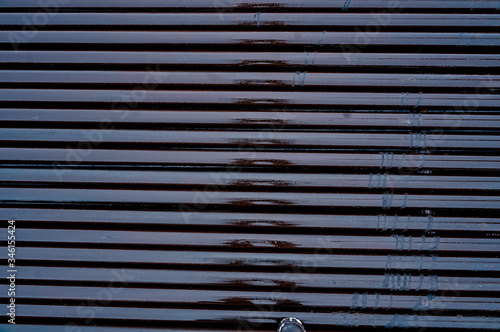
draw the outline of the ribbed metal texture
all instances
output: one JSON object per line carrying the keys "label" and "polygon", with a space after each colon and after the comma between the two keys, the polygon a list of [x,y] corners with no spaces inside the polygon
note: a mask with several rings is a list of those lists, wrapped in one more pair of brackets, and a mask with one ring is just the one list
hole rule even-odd
{"label": "ribbed metal texture", "polygon": [[[2,0],[0,6],[0,218],[3,222],[1,258],[7,260],[7,219],[16,221],[16,327],[2,321],[1,331],[186,331],[274,331],[281,318],[293,316],[302,320],[309,331],[378,331],[404,329],[419,331],[500,330],[500,108],[500,44],[498,0],[309,0],[248,1],[244,0],[63,0]],[[0,299],[8,304],[8,284],[0,284]]]}

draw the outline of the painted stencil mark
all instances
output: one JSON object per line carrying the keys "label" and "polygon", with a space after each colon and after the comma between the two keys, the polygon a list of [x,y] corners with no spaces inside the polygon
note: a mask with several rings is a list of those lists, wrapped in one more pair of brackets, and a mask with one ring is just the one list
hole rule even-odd
{"label": "painted stencil mark", "polygon": [[313,57],[312,62],[311,60],[311,65],[314,65],[315,64],[316,54],[317,56],[317,51],[315,51]]}
{"label": "painted stencil mark", "polygon": [[407,237],[403,235],[392,235],[395,240],[395,245],[394,250],[399,251],[408,250],[406,251],[411,251],[413,242],[413,238],[410,236]]}
{"label": "painted stencil mark", "polygon": [[401,209],[407,208],[406,207],[407,205],[408,195],[409,194],[405,193],[405,196],[402,204],[400,208]]}
{"label": "painted stencil mark", "polygon": [[393,203],[394,197],[394,193],[391,193],[387,192],[382,194],[382,209],[387,210],[391,208]]}
{"label": "painted stencil mark", "polygon": [[256,18],[257,26],[258,27],[260,27],[260,12],[258,12],[253,16],[255,20]]}
{"label": "painted stencil mark", "polygon": [[427,217],[427,225],[425,231],[427,232],[431,232],[433,228],[434,222],[434,218],[432,214],[428,214]]}
{"label": "painted stencil mark", "polygon": [[317,43],[318,46],[321,46],[324,40],[325,36],[327,32],[325,29],[321,34],[321,35]]}
{"label": "painted stencil mark", "polygon": [[343,5],[342,10],[343,11],[347,11],[351,2],[351,0],[346,0]]}
{"label": "painted stencil mark", "polygon": [[416,102],[414,106],[412,107],[416,108],[420,106],[422,99],[422,92],[419,92],[417,101]]}
{"label": "painted stencil mark", "polygon": [[394,159],[394,153],[388,153],[382,152],[381,155],[381,164],[380,169],[388,169],[393,167]]}
{"label": "painted stencil mark", "polygon": [[401,99],[401,104],[400,102],[401,107],[403,107],[407,106],[407,105],[409,98],[410,94],[407,92],[402,92]]}

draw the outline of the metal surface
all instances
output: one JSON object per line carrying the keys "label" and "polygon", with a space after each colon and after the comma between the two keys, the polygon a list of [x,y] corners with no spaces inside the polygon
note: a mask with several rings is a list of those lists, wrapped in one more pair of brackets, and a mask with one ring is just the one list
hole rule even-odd
{"label": "metal surface", "polygon": [[[498,0],[344,0],[208,1],[56,0],[48,7],[36,0],[5,0],[0,2],[0,211],[3,261],[7,260],[7,220],[16,220],[16,327],[1,321],[0,331],[195,332],[274,331],[282,318],[293,316],[303,321],[308,331],[471,331],[500,330],[500,107],[500,45]],[[0,285],[2,304],[9,301],[6,278]]]}

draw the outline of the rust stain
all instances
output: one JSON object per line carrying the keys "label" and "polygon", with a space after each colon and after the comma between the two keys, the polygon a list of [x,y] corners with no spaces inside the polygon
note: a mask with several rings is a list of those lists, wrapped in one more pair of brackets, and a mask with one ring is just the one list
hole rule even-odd
{"label": "rust stain", "polygon": [[262,84],[257,82],[259,82],[259,80],[242,80],[236,83],[236,84],[240,86],[251,86],[259,84]]}
{"label": "rust stain", "polygon": [[290,84],[285,82],[281,80],[267,80],[263,81],[263,84],[278,86],[289,86]]}
{"label": "rust stain", "polygon": [[297,246],[297,245],[291,242],[287,241],[271,241],[271,244],[275,246],[277,248],[283,249],[287,249],[296,248]]}
{"label": "rust stain", "polygon": [[257,23],[258,22],[252,22],[248,21],[246,22],[242,22],[238,23],[238,26],[245,27],[254,26],[258,26]]}
{"label": "rust stain", "polygon": [[279,287],[288,288],[293,288],[295,289],[299,287],[300,286],[299,283],[296,282],[291,280],[273,280],[274,284]]}
{"label": "rust stain", "polygon": [[233,241],[228,241],[224,244],[227,246],[236,247],[243,247],[247,248],[254,247],[254,244],[251,242],[247,240],[231,240]]}
{"label": "rust stain", "polygon": [[270,22],[261,22],[261,25],[267,26],[278,27],[283,27],[289,25],[286,22],[282,21],[272,21]]}
{"label": "rust stain", "polygon": [[235,102],[238,104],[246,104],[244,105],[253,104],[270,104],[287,105],[289,104],[288,100],[284,99],[263,98],[240,98]]}
{"label": "rust stain", "polygon": [[278,128],[282,128],[291,124],[291,122],[287,120],[277,119],[239,119],[233,123],[240,125],[255,124],[263,124],[271,126],[271,128],[277,127]]}
{"label": "rust stain", "polygon": [[[444,287],[468,291],[449,300],[442,296],[445,314],[432,316],[431,330],[450,323],[450,330],[495,329],[500,280],[491,266],[497,263],[496,239],[500,238],[492,210],[500,188],[494,181],[497,169],[498,97],[495,85],[474,98],[470,82],[494,84],[485,78],[499,65],[495,57],[494,11],[489,1],[477,1],[472,12],[469,0],[443,1],[440,9],[426,0],[402,1],[403,14],[397,14],[380,35],[354,42],[346,51],[329,49],[318,55],[327,29],[337,32],[339,41],[354,35],[349,22],[339,22],[341,7],[329,1],[219,1],[220,8],[198,0],[187,5],[171,2],[122,0],[114,6],[86,4],[86,0],[76,0],[64,6],[60,23],[52,22],[37,35],[37,45],[21,41],[22,52],[0,52],[5,79],[5,110],[0,113],[6,131],[17,131],[15,139],[7,133],[3,135],[3,192],[3,216],[20,213],[28,243],[43,245],[24,248],[28,263],[23,280],[36,280],[26,310],[27,324],[36,324],[35,315],[47,322],[73,319],[77,302],[90,293],[84,285],[91,274],[93,283],[107,283],[115,266],[121,266],[152,292],[147,298],[124,292],[116,297],[91,325],[138,325],[144,316],[175,329],[190,331],[251,329],[272,331],[284,312],[329,331],[342,329],[362,331],[366,322],[375,329],[416,327],[408,313],[428,310],[424,302]],[[381,175],[383,168],[411,168],[413,155],[426,160],[427,167],[411,174],[388,174],[402,183],[395,195],[412,197],[407,218],[379,205],[380,195],[356,186],[359,180]],[[88,156],[82,143],[87,130],[101,124],[107,113],[123,130],[110,130]],[[440,122],[451,140],[416,151],[399,141],[425,134],[441,136]],[[128,23],[127,16],[143,16],[142,11],[162,16],[183,14],[188,21]],[[129,86],[139,79],[160,84],[149,96],[138,101]],[[180,71],[163,83],[137,76],[152,65],[161,77],[177,65]],[[46,294],[66,292],[71,305],[61,306],[54,317]],[[429,81],[425,87],[405,83],[404,98],[400,105],[401,71]],[[456,100],[491,100],[488,108],[452,105],[451,93],[463,96]],[[98,12],[112,13],[126,23],[102,28]],[[326,251],[324,240],[330,233],[343,238],[334,243],[350,243],[341,250]],[[152,106],[155,101],[183,90],[178,106]],[[306,68],[317,82],[304,91],[285,77],[304,80]],[[366,2],[355,10],[360,21],[381,9]],[[21,26],[23,5],[0,5],[0,17],[16,12]],[[406,114],[419,115],[424,123],[403,128],[399,120]],[[325,205],[325,210],[311,207],[322,194],[343,198]],[[340,132],[357,144],[331,143],[329,134]],[[230,165],[226,171],[240,174],[231,179],[213,177],[215,171]],[[300,185],[306,174],[324,174],[326,179]],[[81,20],[82,27],[68,33],[66,18]],[[429,97],[411,107],[406,97],[418,93]],[[257,133],[297,133],[286,141]],[[10,200],[29,190],[34,199]],[[197,222],[189,226],[181,220],[191,213]],[[315,29],[324,31],[320,39],[308,39]],[[127,119],[116,114],[116,105],[126,109]],[[302,134],[315,142],[297,145]],[[199,25],[198,16],[210,22],[205,29]],[[228,12],[238,13],[228,20],[218,19]],[[327,147],[324,152],[312,151],[311,145]],[[116,93],[124,97],[109,109]],[[326,193],[320,187],[339,180]],[[483,150],[467,145],[485,141]],[[70,159],[66,140],[76,149]],[[285,119],[275,117],[292,106]],[[352,194],[345,210],[340,201]],[[333,97],[329,104],[314,96]],[[457,191],[456,181],[470,187]],[[462,12],[473,25],[463,25]],[[476,283],[471,276],[493,281]],[[480,205],[488,201],[494,202],[484,211]],[[408,175],[420,184],[401,180]],[[21,87],[33,88],[24,97]],[[57,174],[48,176],[51,163]],[[6,92],[9,83],[14,83],[13,92]],[[32,13],[38,10],[34,4],[27,7]],[[402,165],[391,164],[397,155]],[[272,292],[282,288],[284,297]],[[46,331],[48,324],[33,329]],[[449,125],[453,117],[461,124]],[[446,75],[464,75],[459,80]],[[434,95],[437,86],[445,90]]]}
{"label": "rust stain", "polygon": [[288,186],[292,186],[293,184],[292,182],[279,180],[243,180],[239,179],[241,180],[235,180],[231,181],[229,185],[238,186],[248,186],[259,185],[274,186],[283,187]]}
{"label": "rust stain", "polygon": [[243,39],[237,44],[242,45],[266,45],[279,46],[288,45],[289,43],[288,41],[280,39]]}
{"label": "rust stain", "polygon": [[303,304],[301,302],[289,299],[275,299],[276,305],[287,306],[303,306]]}
{"label": "rust stain", "polygon": [[226,285],[233,286],[250,286],[252,285],[252,281],[259,281],[257,280],[251,279],[253,280],[241,279],[234,279],[223,283]]}
{"label": "rust stain", "polygon": [[255,248],[262,247],[273,246],[280,249],[288,249],[295,248],[298,246],[292,242],[286,241],[269,241],[265,240],[255,241],[250,241],[241,239],[237,240],[228,241],[224,244],[227,246],[239,248]]}
{"label": "rust stain", "polygon": [[236,8],[240,10],[245,10],[264,9],[282,9],[287,7],[283,4],[277,3],[268,3],[264,4],[260,3],[239,3]]}
{"label": "rust stain", "polygon": [[239,45],[266,45],[281,46],[289,44],[290,43],[284,40],[274,39],[244,39],[239,42]]}
{"label": "rust stain", "polygon": [[242,80],[238,82],[237,81],[236,85],[243,86],[264,85],[279,86],[290,86],[290,84],[285,82],[281,80]]}
{"label": "rust stain", "polygon": [[276,159],[245,159],[241,158],[243,159],[237,159],[232,162],[231,165],[238,166],[271,166],[282,167],[291,166],[294,164],[288,160]]}
{"label": "rust stain", "polygon": [[294,205],[294,203],[290,201],[286,200],[268,199],[251,200],[247,199],[242,199],[238,200],[235,200],[229,201],[229,204],[240,206],[246,206],[265,205]]}
{"label": "rust stain", "polygon": [[287,140],[275,139],[235,139],[230,142],[234,144],[245,145],[257,145],[261,144],[284,145],[292,145],[292,142]]}
{"label": "rust stain", "polygon": [[290,66],[290,63],[286,61],[282,60],[244,60],[239,63],[239,66],[247,66],[264,65],[268,66],[281,67]]}
{"label": "rust stain", "polygon": [[232,305],[242,305],[251,306],[254,304],[250,299],[238,297],[229,297],[227,298],[219,300],[225,304]]}
{"label": "rust stain", "polygon": [[239,220],[231,223],[229,224],[236,226],[260,226],[267,225],[265,226],[285,227],[292,227],[296,226],[292,224],[284,221],[268,220]]}

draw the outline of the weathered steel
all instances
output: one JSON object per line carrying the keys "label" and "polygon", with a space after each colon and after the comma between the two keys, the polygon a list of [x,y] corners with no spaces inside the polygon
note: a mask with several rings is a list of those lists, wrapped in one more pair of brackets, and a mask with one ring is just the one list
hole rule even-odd
{"label": "weathered steel", "polygon": [[399,234],[404,231],[453,233],[457,234],[475,232],[483,234],[493,234],[500,231],[500,219],[496,218],[474,217],[412,216],[388,215],[384,213],[377,215],[349,215],[296,213],[292,214],[266,213],[195,211],[189,211],[185,213],[181,211],[153,211],[72,209],[0,208],[0,215],[4,219],[13,218],[27,225],[40,227],[44,225],[50,226],[56,224],[60,229],[87,228],[102,227],[106,229],[113,229],[119,227],[130,229],[141,229],[145,227],[168,229],[211,227],[215,230],[219,230],[225,226],[241,232],[271,232],[282,231],[284,226],[291,232],[304,231],[308,233],[335,234],[350,232],[354,234],[361,232],[388,232],[395,231]]}
{"label": "weathered steel", "polygon": [[105,119],[115,124],[153,128],[165,126],[179,128],[236,128],[242,126],[246,128],[285,129],[354,129],[363,128],[367,131],[376,130],[397,130],[401,131],[412,130],[446,130],[452,132],[463,132],[467,130],[488,130],[497,132],[500,125],[500,118],[495,115],[488,115],[473,113],[468,114],[447,112],[439,113],[433,110],[434,114],[426,113],[409,113],[405,112],[397,113],[386,112],[380,113],[355,110],[349,112],[341,111],[319,110],[311,117],[311,111],[283,110],[279,112],[261,111],[245,111],[237,109],[226,111],[220,111],[171,110],[164,112],[141,110],[129,110],[124,117],[122,113],[114,110],[98,109],[0,109],[0,120],[6,123],[17,123],[22,124],[30,123],[38,125],[58,123],[68,125],[78,124],[93,125],[101,123]]}
{"label": "weathered steel", "polygon": [[500,168],[500,156],[466,155],[439,155],[378,153],[358,154],[354,153],[270,152],[254,151],[254,146],[243,144],[240,151],[182,150],[178,151],[150,150],[116,150],[94,149],[89,155],[79,154],[69,149],[25,148],[0,148],[0,163],[13,165],[30,162],[36,165],[47,165],[52,166],[55,173],[64,174],[66,167],[96,164],[105,164],[109,167],[124,165],[149,166],[177,166],[181,167],[206,166],[220,167],[225,171],[239,170],[243,167],[273,167],[273,172],[281,168],[290,169],[305,167],[320,168],[369,169],[379,171],[391,170],[405,172],[418,172],[422,170],[444,171],[465,170],[485,171],[489,170],[497,172]]}
{"label": "weathered steel", "polygon": [[120,185],[148,188],[168,188],[183,187],[194,188],[198,186],[218,186],[227,190],[256,189],[263,190],[288,190],[292,191],[303,190],[333,191],[342,189],[354,191],[361,190],[382,191],[388,188],[410,190],[423,190],[421,189],[456,191],[472,190],[477,191],[500,191],[500,177],[404,175],[397,175],[381,173],[367,174],[304,174],[284,173],[226,172],[224,177],[218,178],[207,172],[166,171],[162,172],[150,171],[134,171],[88,170],[68,169],[64,171],[64,176],[58,176],[57,172],[46,169],[0,168],[0,181],[7,183],[24,185],[35,184],[43,184],[60,187],[65,186],[84,186],[88,188],[92,186],[104,188],[116,187]]}
{"label": "weathered steel", "polygon": [[[497,92],[500,87],[500,75],[477,75],[385,74],[377,73],[370,74],[336,73],[301,73],[293,72],[283,73],[249,72],[177,72],[167,71],[154,73],[154,83],[164,88],[169,87],[197,86],[214,88],[219,85],[234,90],[239,88],[254,87],[279,88],[305,88],[326,89],[336,87],[349,87],[358,88],[369,87],[373,89],[377,87],[382,88],[392,87],[403,88],[452,88],[463,90],[467,88],[475,88],[480,85],[484,90]],[[26,71],[18,70],[4,71],[0,70],[0,83],[35,84],[57,84],[61,87],[67,87],[76,84],[86,84],[89,88],[98,84],[104,86],[117,85],[132,86],[143,83],[145,77],[152,74],[146,71],[47,71]]]}
{"label": "weathered steel", "polygon": [[[292,272],[292,270],[308,271],[313,265],[318,272],[333,271],[365,271],[365,273],[391,271],[397,272],[406,271],[428,273],[432,271],[438,273],[445,271],[452,272],[493,277],[497,275],[500,270],[500,258],[493,257],[453,257],[430,255],[424,252],[415,255],[409,256],[404,253],[391,255],[329,254],[327,250],[323,249],[321,254],[301,253],[220,251],[160,250],[104,249],[82,248],[32,247],[20,247],[18,255],[25,261],[35,265],[44,264],[56,264],[64,266],[79,265],[94,266],[99,263],[102,267],[130,265],[134,267],[155,267],[162,268],[173,267],[177,268],[182,267],[214,269],[222,268],[232,270],[240,269],[271,270],[280,273]],[[7,259],[6,252],[1,258]]]}
{"label": "weathered steel", "polygon": [[[408,272],[405,277],[405,281],[401,283],[401,276],[390,272],[376,275],[351,273],[347,274],[333,273],[295,273],[293,281],[285,274],[269,272],[235,271],[210,271],[204,270],[126,269],[122,272],[135,280],[137,285],[149,286],[166,285],[173,288],[181,287],[187,285],[201,289],[220,289],[226,287],[230,289],[264,290],[275,289],[285,292],[290,292],[295,290],[324,292],[346,290],[384,292],[393,290],[422,292],[439,289],[444,290],[465,292],[467,294],[490,294],[498,291],[500,280],[496,278],[454,276],[450,277],[431,274],[426,275]],[[27,266],[19,277],[24,283],[65,282],[77,286],[84,285],[101,285],[113,281],[113,269],[109,268],[96,269],[81,267],[51,267],[50,270],[42,266]]]}
{"label": "weathered steel", "polygon": [[[448,9],[464,9],[469,11],[476,9],[488,9],[493,10],[498,9],[498,3],[494,0],[444,0],[440,1],[430,0],[399,0],[397,3],[389,5],[386,0],[359,0],[352,3],[341,0],[317,0],[305,2],[301,0],[276,0],[272,1],[260,0],[229,0],[213,3],[201,0],[191,0],[180,3],[175,0],[162,1],[160,0],[150,0],[138,2],[133,0],[69,0],[60,3],[60,8],[69,8],[92,9],[108,8],[116,10],[123,8],[146,9],[150,8],[179,9],[204,9],[213,10],[232,9],[249,10],[268,9],[272,10],[289,9],[295,8],[301,10],[305,10],[312,9],[316,10],[333,9],[346,11],[349,9],[363,9],[367,10],[378,9],[394,9],[405,8],[409,9],[413,8],[420,9],[437,9],[441,11]],[[40,3],[36,0],[5,0],[1,2],[0,8],[29,8],[38,9]]]}
{"label": "weathered steel", "polygon": [[[309,32],[263,32],[257,31],[252,33],[250,39],[247,32],[241,32],[179,31],[163,32],[151,31],[145,32],[139,31],[39,31],[31,39],[21,38],[14,40],[19,46],[25,44],[29,47],[38,44],[63,46],[74,44],[83,44],[88,48],[98,46],[99,44],[112,45],[161,45],[170,44],[172,48],[178,45],[195,45],[199,48],[207,45],[224,46],[231,45],[243,47],[247,46],[262,46],[329,47],[338,47],[344,45],[359,45],[361,38],[365,38],[371,42],[368,46],[388,46],[393,48],[399,46],[442,46],[450,47],[455,46],[489,48],[497,50],[500,45],[500,33],[448,33],[392,32],[327,32],[323,31]],[[22,36],[23,31],[0,31],[0,45],[6,45],[10,48],[13,41],[13,35]]]}
{"label": "weathered steel", "polygon": [[187,52],[172,52],[168,50],[160,52],[137,52],[125,51],[121,52],[99,51],[21,51],[13,52],[0,50],[0,65],[42,65],[49,64],[54,67],[60,65],[78,64],[78,68],[84,65],[105,65],[140,66],[141,70],[156,69],[155,65],[184,66],[210,66],[212,70],[222,67],[235,67],[241,69],[257,67],[264,67],[276,70],[292,67],[306,71],[310,71],[317,67],[335,67],[360,69],[364,71],[377,70],[385,70],[389,68],[406,69],[411,68],[439,70],[445,69],[454,72],[458,69],[467,68],[472,68],[476,71],[486,68],[489,75],[500,67],[500,60],[496,54],[470,54],[471,48],[464,49],[464,53],[454,54],[445,53],[441,54],[425,53],[403,53],[399,50],[393,48],[391,53],[357,53],[361,48],[347,49],[343,53],[318,52],[313,50],[309,52],[200,52],[193,51]]}
{"label": "weathered steel", "polygon": [[[317,27],[334,28],[365,25],[378,26],[382,21],[386,27],[409,27],[417,25],[421,27],[429,26],[434,27],[453,27],[457,29],[467,29],[473,27],[498,27],[500,23],[500,15],[494,14],[392,14],[390,20],[384,21],[382,15],[378,16],[371,14],[328,14],[311,13],[307,15],[300,13],[260,13],[257,20],[255,13],[225,13],[223,21],[219,16],[212,13],[112,13],[62,13],[53,17],[44,28],[56,27],[75,26],[83,29],[94,30],[96,26],[105,26],[112,29],[133,26],[138,28],[155,26],[165,29],[179,27],[204,27],[208,26],[237,28],[254,27],[263,28],[268,27],[275,28],[290,28]],[[0,26],[23,26],[25,20],[32,21],[37,19],[37,13],[0,13]]]}
{"label": "weathered steel", "polygon": [[[500,330],[500,286],[500,107],[500,45],[498,0],[274,0],[222,0],[69,0],[65,1],[5,0],[0,2],[0,220],[16,220],[16,329],[27,332],[88,331],[212,332],[273,331],[282,317],[298,316],[310,331],[459,331]],[[7,304],[9,284],[1,283],[0,299]],[[9,232],[5,226],[0,232],[4,241]],[[0,250],[1,259],[8,259],[8,250]],[[5,323],[0,330],[18,331]]]}

